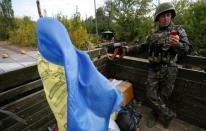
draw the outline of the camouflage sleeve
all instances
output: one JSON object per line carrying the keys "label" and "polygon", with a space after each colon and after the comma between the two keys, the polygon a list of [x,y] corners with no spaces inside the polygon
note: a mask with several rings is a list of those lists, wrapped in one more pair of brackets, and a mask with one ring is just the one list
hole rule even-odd
{"label": "camouflage sleeve", "polygon": [[178,52],[183,53],[184,51],[184,54],[189,54],[192,47],[190,43],[189,42],[187,35],[184,29],[180,27],[178,30],[180,40],[179,41],[178,48]]}
{"label": "camouflage sleeve", "polygon": [[130,52],[141,53],[139,52],[144,52],[148,50],[149,38],[149,36],[146,41],[147,42],[145,42],[141,44],[133,45],[135,46],[130,46],[128,51]]}

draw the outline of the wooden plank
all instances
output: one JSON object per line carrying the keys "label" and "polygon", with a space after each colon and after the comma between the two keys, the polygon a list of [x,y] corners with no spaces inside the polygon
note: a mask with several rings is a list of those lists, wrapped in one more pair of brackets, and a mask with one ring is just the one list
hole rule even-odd
{"label": "wooden plank", "polygon": [[[144,70],[148,70],[148,61],[144,61],[143,59],[128,57],[126,57],[117,61],[108,61],[108,62],[111,66],[112,64],[119,65],[127,67],[131,67]],[[178,77],[184,79],[206,83],[206,72],[194,70],[182,68],[178,68]],[[123,68],[122,70],[124,70]]]}
{"label": "wooden plank", "polygon": [[203,112],[194,111],[193,109],[189,109],[188,107],[186,108],[181,108],[177,110],[176,110],[178,114],[178,115],[182,115],[180,113],[193,117],[195,119],[197,119],[201,121],[206,121],[206,119],[203,115]]}
{"label": "wooden plank", "polygon": [[104,72],[104,71],[106,67],[105,65],[101,65],[103,66],[99,66],[97,69],[100,73]]}
{"label": "wooden plank", "polygon": [[[3,54],[7,54],[9,56],[14,54],[18,54],[19,53],[18,49],[12,49],[11,46],[8,45],[4,46],[0,45],[0,53]],[[1,42],[2,42],[2,41],[1,40]]]}
{"label": "wooden plank", "polygon": [[[133,83],[137,82],[143,85],[145,84],[147,78],[146,71],[144,73],[144,71],[133,68],[133,66],[131,63],[132,67],[127,65],[128,66],[123,66],[119,64],[111,64],[110,62],[110,68],[112,71],[112,77],[110,74],[110,77],[118,79],[129,80]],[[203,87],[206,87],[206,84],[194,81],[178,78],[177,82],[176,83],[175,89],[177,89],[177,91],[175,95],[178,95],[183,96],[185,94],[191,94],[198,97],[203,99],[204,98],[206,97],[205,92],[206,94],[206,88]],[[188,85],[189,83],[189,87],[185,87]],[[184,92],[184,94],[181,93]]]}
{"label": "wooden plank", "polygon": [[96,58],[94,57],[99,57],[99,58],[104,55],[106,54],[106,50],[105,50],[101,48],[97,48],[90,51],[87,51],[87,52],[91,59]]}
{"label": "wooden plank", "polygon": [[37,60],[32,57],[25,54],[14,54],[16,55],[11,55],[10,58],[15,61],[15,62],[20,64],[24,66],[24,67],[33,66],[31,65],[36,65],[37,61],[36,63]]}
{"label": "wooden plank", "polygon": [[9,89],[31,81],[35,80],[39,78],[39,75],[36,64],[35,66],[32,66],[28,67],[18,70],[16,70],[2,74],[0,74],[0,92],[2,92]]}
{"label": "wooden plank", "polygon": [[180,68],[178,70],[178,77],[182,79],[195,81],[205,83],[206,85],[206,72],[194,70],[190,69]]}
{"label": "wooden plank", "polygon": [[180,119],[189,123],[193,125],[195,125],[202,128],[206,129],[206,121],[203,121],[199,119],[196,119],[195,117],[182,113],[178,114],[177,115],[178,119]]}
{"label": "wooden plank", "polygon": [[186,58],[185,56],[182,62],[182,64],[192,66],[190,65],[194,66],[199,67],[203,69],[206,69],[206,57],[196,56],[192,56],[188,55]]}
{"label": "wooden plank", "polygon": [[[194,121],[195,120],[200,119],[196,122],[191,123],[196,125],[203,126],[205,120],[206,100],[206,94],[205,96],[206,90],[206,85],[205,81],[206,77],[206,73],[202,71],[197,71],[183,68],[179,68],[179,70],[177,80],[175,84],[175,88],[173,93],[172,96],[171,102],[172,102],[170,106],[174,105],[173,109],[174,108],[179,110],[177,110],[178,115],[180,114],[184,114],[191,115]],[[146,104],[147,104],[147,100],[145,94],[145,83],[147,79],[148,63],[147,61],[143,61],[138,59],[128,58],[124,58],[118,61],[108,61],[108,63],[106,67],[107,74],[109,78],[114,78],[124,80],[129,80],[134,86],[135,98],[137,99],[141,99]],[[192,97],[189,100],[188,97]],[[187,109],[190,108],[190,110]]]}
{"label": "wooden plank", "polygon": [[135,68],[132,66],[133,67],[129,66],[125,66],[117,64],[112,64],[110,67],[111,71],[111,75],[110,77],[123,80],[128,80],[133,82],[137,81],[143,84],[144,84],[147,78],[147,70],[143,70],[138,68]]}
{"label": "wooden plank", "polygon": [[[186,69],[180,69],[180,71],[178,75],[178,78],[176,84],[176,89],[177,87],[180,92],[184,91],[187,93],[192,93],[192,94],[197,96],[200,95],[199,97],[201,98],[205,98],[206,88],[205,89],[206,85],[203,80],[205,79],[204,75],[206,75],[204,72],[195,71]],[[139,81],[139,83],[143,84],[146,82],[147,76],[147,72],[146,70],[142,70],[142,68],[137,68],[137,66],[134,66],[134,62],[133,64],[126,63],[120,64],[122,63],[113,62],[115,63],[109,63],[111,71],[110,72],[110,76],[108,77],[112,77],[118,79],[129,80],[133,82],[138,81]],[[192,73],[196,75],[189,75],[189,73]],[[187,88],[188,89],[183,89],[183,87]],[[201,79],[202,77],[202,81]],[[188,85],[189,84],[191,85]]]}
{"label": "wooden plank", "polygon": [[23,68],[24,68],[24,66],[18,63],[12,59],[10,58],[6,58],[4,59],[0,58],[0,67],[5,73],[8,72]]}
{"label": "wooden plank", "polygon": [[7,104],[1,107],[1,109],[7,110],[15,113],[16,112],[17,112],[28,107],[33,105],[34,104],[38,103],[38,101],[36,100],[46,99],[45,94],[43,89],[41,90],[36,92],[32,94],[17,100],[13,102]]}
{"label": "wooden plank", "polygon": [[146,96],[146,94],[145,96],[146,92],[145,85],[140,84],[136,82],[133,83],[132,81],[134,92],[134,98],[138,101],[145,101],[146,99],[145,100]]}
{"label": "wooden plank", "polygon": [[[20,111],[38,103],[39,102],[35,100],[40,99],[41,101],[41,99],[45,100],[46,99],[45,96],[44,90],[40,90],[40,91],[34,93],[30,95],[17,100],[13,102],[9,103],[8,104],[3,106],[2,108],[1,106],[1,109],[10,111],[11,112],[15,113],[20,112]],[[8,116],[5,116],[7,115],[2,114],[0,114],[0,118],[2,119]]]}
{"label": "wooden plank", "polygon": [[[206,64],[206,57],[199,56],[195,56],[190,55],[186,56],[182,58],[180,58],[180,60],[178,62],[179,64],[192,66],[197,67],[204,69],[206,68],[205,66]],[[133,53],[127,53],[127,56],[139,58],[142,58],[147,59],[148,56],[144,54],[140,55],[142,54],[135,53],[131,52]]]}
{"label": "wooden plank", "polygon": [[48,121],[48,122],[41,126],[38,130],[40,131],[44,131],[48,130],[48,127],[53,127],[51,126],[56,125],[57,127],[56,120],[55,118]]}
{"label": "wooden plank", "polygon": [[195,103],[191,103],[187,101],[184,100],[184,101],[177,103],[176,102],[175,109],[177,112],[178,113],[183,113],[189,115],[191,115],[198,119],[206,121],[206,116],[205,118],[206,114],[206,106],[199,105]]}
{"label": "wooden plank", "polygon": [[123,58],[116,61],[108,61],[109,64],[117,64],[123,66],[128,66],[140,69],[147,70],[148,70],[148,61],[144,59],[137,58],[131,57],[126,57],[128,56],[124,57]]}
{"label": "wooden plank", "polygon": [[42,117],[36,121],[34,122],[29,126],[23,129],[24,130],[31,130],[34,129],[32,130],[38,129],[38,130],[43,126],[44,126],[45,123],[52,120],[53,118],[54,120],[54,116],[53,113],[47,113],[47,115]]}
{"label": "wooden plank", "polygon": [[50,109],[50,108],[46,99],[42,99],[44,100],[39,100],[39,102],[35,104],[31,105],[33,106],[28,106],[27,108],[20,110],[22,111],[17,112],[18,115],[23,118],[26,118],[32,115],[33,114],[34,114],[40,110],[46,107]]}
{"label": "wooden plank", "polygon": [[98,59],[94,61],[93,62],[96,67],[104,65],[106,65],[108,60],[106,59],[108,58],[102,58]]}
{"label": "wooden plank", "polygon": [[38,56],[37,51],[28,51],[30,52],[26,52],[26,56],[27,55],[35,59],[36,60],[38,60]]}
{"label": "wooden plank", "polygon": [[[27,123],[27,125],[23,125],[22,123],[17,123],[8,128],[8,130],[22,130],[24,128],[31,129],[31,126],[38,121],[43,118],[50,116],[52,119],[52,117],[54,118],[53,114],[48,106],[46,107],[41,107],[41,109],[37,110],[39,111],[34,112],[27,117],[25,119]],[[49,121],[51,120],[46,120],[48,121],[43,121],[42,124],[44,124],[48,122]],[[38,129],[37,126],[36,128],[32,128],[34,129]]]}
{"label": "wooden plank", "polygon": [[[27,118],[36,113],[37,112],[38,112],[46,107],[49,108],[48,104],[46,100],[40,100],[38,103],[33,105],[21,110],[21,111],[14,113],[16,114],[22,118],[25,119],[28,124],[29,124],[29,120]],[[5,118],[1,120],[2,124],[2,128],[6,129],[7,128],[8,128],[16,123],[17,123],[23,126],[27,126],[23,124],[18,122],[13,119],[9,118],[11,117],[6,117],[8,118]]]}
{"label": "wooden plank", "polygon": [[0,66],[0,74],[6,73],[5,72]]}
{"label": "wooden plank", "polygon": [[[193,81],[183,79],[179,79],[179,77],[176,81],[175,85],[176,93],[182,96],[183,98],[185,95],[189,95],[200,99],[206,99],[206,94],[205,96],[206,92],[206,84],[204,83]],[[182,93],[183,92],[185,93]]]}
{"label": "wooden plank", "polygon": [[2,105],[18,99],[25,96],[26,94],[24,93],[31,91],[35,89],[39,89],[42,88],[43,84],[42,86],[42,82],[41,80],[38,80],[31,82],[17,87],[4,92],[0,93],[0,106],[2,106]]}
{"label": "wooden plank", "polygon": [[206,99],[203,99],[196,96],[192,95],[185,94],[183,98],[185,102],[189,103],[193,105],[199,105],[197,106],[205,107],[206,109],[206,105],[205,102],[206,104]]}
{"label": "wooden plank", "polygon": [[204,104],[205,105],[200,105],[196,103],[191,103],[191,101],[185,100],[186,99],[182,100],[179,104],[178,102],[176,105],[183,106],[184,109],[184,107],[187,108],[195,109],[193,110],[199,112],[197,111],[202,112],[204,113],[203,116],[206,116],[206,105]]}

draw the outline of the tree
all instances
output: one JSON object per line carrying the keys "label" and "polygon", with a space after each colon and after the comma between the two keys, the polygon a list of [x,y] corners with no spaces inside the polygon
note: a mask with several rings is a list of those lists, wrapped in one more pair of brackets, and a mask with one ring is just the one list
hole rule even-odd
{"label": "tree", "polygon": [[9,30],[11,30],[14,26],[13,20],[14,16],[14,11],[13,13],[12,7],[11,0],[1,0],[0,3],[0,39],[4,40],[9,38]]}
{"label": "tree", "polygon": [[14,44],[16,44],[24,46],[36,46],[36,36],[35,27],[36,23],[31,20],[30,17],[25,16],[24,18],[18,18],[14,19],[14,23],[15,21],[16,28],[13,29],[15,30],[10,30],[9,33],[9,40]]}
{"label": "tree", "polygon": [[140,41],[144,41],[146,37],[146,35],[149,31],[147,30],[150,30],[152,21],[149,15],[148,16],[149,10],[149,2],[151,2],[151,0],[113,0],[115,1],[110,1],[106,3],[106,8],[105,6],[107,13],[105,14],[109,14],[110,24],[112,29],[116,32],[115,39],[115,40],[120,41],[130,41],[134,39],[139,39]]}
{"label": "tree", "polygon": [[197,53],[201,55],[206,56],[206,37],[205,39],[206,33],[206,1],[204,0],[198,0],[198,1],[192,4],[191,5],[188,10],[188,12],[190,15],[188,19],[190,22],[187,28],[189,29],[189,37],[192,43],[194,48],[197,52]]}
{"label": "tree", "polygon": [[63,16],[60,14],[57,15],[57,19],[62,22],[65,26],[68,32],[73,43],[77,48],[84,49],[88,49],[93,48],[93,46],[90,42],[89,40],[89,36],[85,27],[84,26],[83,22],[81,21],[80,14],[78,11],[77,13],[75,13],[71,19],[67,19],[67,17]]}
{"label": "tree", "polygon": [[1,0],[0,3],[0,14],[2,17],[9,18],[13,18],[14,17],[14,13],[12,7],[11,0]]}
{"label": "tree", "polygon": [[115,28],[116,34],[115,39],[119,41],[128,41],[133,38],[131,38],[134,31],[135,25],[135,9],[136,1],[134,0],[114,0],[113,3],[113,7],[112,5],[113,10],[115,25],[114,30]]}
{"label": "tree", "polygon": [[113,1],[106,1],[105,3],[104,10],[105,14],[108,18],[107,19],[107,23],[108,25],[107,26],[108,30],[113,30],[112,25],[112,20],[114,19],[113,10],[114,7],[112,6],[114,6],[112,2]]}
{"label": "tree", "polygon": [[106,30],[109,30],[108,23],[108,16],[105,15],[105,12],[103,7],[99,7],[97,10],[96,14],[98,27],[98,33],[100,33]]}
{"label": "tree", "polygon": [[[115,32],[115,41],[130,41],[134,39],[139,39],[142,43],[146,38],[146,36],[149,32],[150,31],[153,24],[152,18],[148,15],[150,12],[149,7],[150,9],[150,4],[151,0],[109,0],[111,1],[106,1],[104,6],[97,9],[97,17],[99,33],[103,31],[110,30],[114,32]],[[95,33],[95,23],[94,18],[90,17],[84,22],[85,26],[90,33]]]}
{"label": "tree", "polygon": [[87,30],[87,32],[91,34],[95,34],[96,33],[95,24],[95,19],[91,16],[85,20],[84,23],[85,27]]}
{"label": "tree", "polygon": [[189,40],[191,44],[192,44],[195,51],[200,55],[206,56],[206,38],[204,37],[206,34],[206,29],[203,27],[206,27],[206,1],[204,0],[197,0],[199,1],[192,3],[188,1],[190,0],[180,0],[174,5],[176,6],[177,14],[177,15],[174,21],[175,21],[176,24],[183,25],[188,35]]}
{"label": "tree", "polygon": [[135,25],[134,36],[136,36],[139,41],[140,42],[144,42],[146,40],[147,36],[151,31],[154,26],[153,15],[152,17],[148,14],[151,14],[152,9],[151,7],[152,1],[150,0],[138,0],[137,3],[136,8],[135,21]]}

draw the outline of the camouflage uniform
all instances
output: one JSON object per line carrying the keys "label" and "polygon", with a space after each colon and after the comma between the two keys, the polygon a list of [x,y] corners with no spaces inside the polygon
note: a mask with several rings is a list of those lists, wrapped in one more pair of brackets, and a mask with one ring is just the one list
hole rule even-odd
{"label": "camouflage uniform", "polygon": [[[176,79],[177,71],[176,61],[179,54],[186,54],[189,50],[189,44],[190,46],[185,30],[180,26],[175,25],[171,22],[168,26],[164,27],[158,27],[151,33],[150,34],[146,42],[143,44],[132,47],[129,48],[129,52],[132,51],[138,52],[139,51],[147,51],[149,55],[148,60],[149,58],[149,67],[147,83],[146,92],[147,97],[153,108],[157,113],[167,117],[172,117],[175,115],[165,104],[171,95],[174,88],[174,84]],[[171,30],[176,30],[177,34],[178,36],[179,34],[179,42],[177,46],[175,47],[170,46],[170,43],[169,38]],[[155,21],[157,21],[157,19],[158,15],[155,15]],[[172,7],[172,11],[176,11]],[[174,13],[173,18],[175,16],[175,12],[171,12]]]}

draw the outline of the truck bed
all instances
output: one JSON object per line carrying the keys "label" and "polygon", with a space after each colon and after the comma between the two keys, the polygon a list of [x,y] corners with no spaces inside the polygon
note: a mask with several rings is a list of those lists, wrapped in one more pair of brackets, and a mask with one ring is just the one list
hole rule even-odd
{"label": "truck bed", "polygon": [[[206,129],[206,81],[206,74],[204,71],[200,71],[179,67],[179,71],[178,78],[176,82],[176,86],[171,101],[171,106],[177,113],[177,118],[172,123],[169,129],[164,129],[161,124],[157,124],[154,128],[147,128],[146,124],[145,124],[148,119],[148,114],[151,109],[147,105],[144,94],[145,90],[145,83],[147,75],[147,60],[129,56],[117,61],[112,61],[108,60],[105,50],[100,49],[97,49],[87,52],[100,72],[108,78],[112,78],[124,80],[131,82],[134,88],[134,96],[136,100],[142,102],[142,106],[138,106],[138,110],[142,113],[143,117],[140,123],[140,130],[143,131],[202,131]],[[29,122],[26,126],[13,120],[7,116],[0,114],[0,129],[4,130],[13,129],[38,129],[47,130],[49,125],[54,124],[56,122],[45,98],[41,81],[39,77],[36,64],[37,56],[37,51],[32,51],[25,54],[20,54],[17,52],[12,52],[10,58],[0,58],[0,108],[15,113]],[[205,60],[205,58],[201,58],[201,60]]]}

